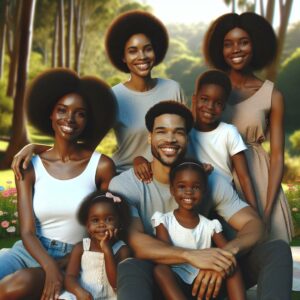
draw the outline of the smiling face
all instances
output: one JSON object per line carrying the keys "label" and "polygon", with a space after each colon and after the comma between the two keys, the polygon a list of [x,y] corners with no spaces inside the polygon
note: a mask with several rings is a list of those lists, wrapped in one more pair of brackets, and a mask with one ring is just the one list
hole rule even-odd
{"label": "smiling face", "polygon": [[118,217],[111,203],[107,203],[103,202],[104,203],[96,203],[90,207],[86,226],[89,236],[93,239],[97,241],[101,241],[105,236],[106,231],[109,229],[113,230],[119,227]]}
{"label": "smiling face", "polygon": [[52,127],[55,133],[55,137],[61,136],[65,139],[72,140],[76,140],[84,130],[87,122],[87,108],[85,103],[80,95],[76,94],[68,94],[61,98],[55,105],[50,118],[52,122]]}
{"label": "smiling face", "polygon": [[127,66],[131,74],[140,77],[145,77],[150,76],[153,67],[155,62],[155,55],[154,50],[152,44],[150,40],[146,35],[142,34],[133,34],[127,41],[125,45],[123,61]]}
{"label": "smiling face", "polygon": [[184,156],[186,149],[187,144],[187,140],[186,127],[184,118],[178,115],[172,114],[164,114],[155,118],[152,131],[149,136],[149,141],[151,145],[152,156],[165,166],[172,166],[176,161]]}
{"label": "smiling face", "polygon": [[249,34],[241,28],[236,27],[228,32],[224,37],[223,50],[223,54],[225,62],[227,63],[229,67],[235,70],[242,70],[249,66],[251,62],[253,55],[253,48],[251,40]]}
{"label": "smiling face", "polygon": [[195,209],[201,202],[205,193],[205,188],[203,179],[201,175],[196,170],[190,169],[184,169],[177,172],[171,185],[171,193],[174,197],[180,209],[191,210]]}
{"label": "smiling face", "polygon": [[215,84],[203,84],[200,88],[195,96],[196,104],[196,126],[202,131],[209,131],[214,129],[218,126],[223,111],[225,107],[226,101],[226,97],[224,89],[222,86]]}

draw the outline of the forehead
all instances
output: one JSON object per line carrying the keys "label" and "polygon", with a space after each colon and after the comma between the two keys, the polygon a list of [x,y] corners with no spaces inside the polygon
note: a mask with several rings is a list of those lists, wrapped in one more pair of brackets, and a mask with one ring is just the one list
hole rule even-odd
{"label": "forehead", "polygon": [[86,104],[84,100],[80,95],[75,93],[73,93],[65,95],[57,101],[56,105],[59,104],[67,106],[74,105],[84,108],[86,108]]}
{"label": "forehead", "polygon": [[250,38],[249,34],[243,29],[238,27],[236,27],[232,29],[225,35],[224,39],[235,38]]}
{"label": "forehead", "polygon": [[136,33],[138,34],[133,34],[133,35],[129,37],[125,44],[125,47],[128,47],[133,45],[146,44],[151,44],[151,42],[150,38],[143,33]]}
{"label": "forehead", "polygon": [[192,181],[203,182],[203,176],[201,173],[194,169],[190,168],[185,168],[176,172],[174,179],[174,181]]}
{"label": "forehead", "polygon": [[224,87],[222,85],[215,83],[203,83],[205,84],[201,84],[197,93],[198,94],[210,94],[223,96],[225,92]]}
{"label": "forehead", "polygon": [[153,129],[155,129],[159,127],[169,128],[170,129],[181,128],[186,129],[185,120],[182,116],[174,114],[163,114],[155,118],[153,126]]}
{"label": "forehead", "polygon": [[99,202],[92,205],[89,210],[89,216],[94,215],[112,214],[114,214],[116,213],[112,203],[106,202]]}

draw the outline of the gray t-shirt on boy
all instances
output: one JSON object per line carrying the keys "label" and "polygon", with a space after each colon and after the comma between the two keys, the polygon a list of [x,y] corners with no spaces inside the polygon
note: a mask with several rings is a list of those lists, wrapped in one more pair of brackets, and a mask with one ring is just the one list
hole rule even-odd
{"label": "gray t-shirt on boy", "polygon": [[[132,168],[111,179],[109,190],[118,194],[124,198],[132,206],[132,215],[135,217],[140,217],[144,226],[145,232],[149,234],[153,234],[153,231],[151,223],[151,216],[157,211],[164,213],[174,210],[177,206],[177,204],[170,193],[169,184],[163,184],[155,180],[148,184],[142,182],[137,179]],[[205,208],[202,207],[201,214],[206,215],[212,208],[227,221],[237,212],[243,208],[248,206],[248,204],[241,200],[230,184],[222,176],[212,172],[208,178],[208,187],[209,191],[205,200]]]}

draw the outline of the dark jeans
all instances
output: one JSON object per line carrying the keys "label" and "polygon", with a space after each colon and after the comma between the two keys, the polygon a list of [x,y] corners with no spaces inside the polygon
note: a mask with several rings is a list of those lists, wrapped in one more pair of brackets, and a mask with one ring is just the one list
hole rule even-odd
{"label": "dark jeans", "polygon": [[[292,278],[292,260],[291,251],[289,245],[283,241],[279,240],[274,240],[263,243],[255,247],[246,255],[239,259],[239,263],[243,273],[245,284],[248,288],[256,284],[258,285],[257,292],[257,300],[291,300]],[[118,300],[158,300],[159,298],[152,275],[153,264],[148,261],[144,261],[132,258],[120,263],[118,267],[118,281],[117,286]]]}

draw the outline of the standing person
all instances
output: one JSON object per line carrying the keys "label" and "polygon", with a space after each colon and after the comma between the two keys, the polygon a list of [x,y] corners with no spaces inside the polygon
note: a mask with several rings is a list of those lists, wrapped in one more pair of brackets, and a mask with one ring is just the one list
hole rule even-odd
{"label": "standing person", "polygon": [[[129,77],[126,82],[118,84],[112,88],[115,95],[117,104],[116,121],[113,128],[117,139],[117,149],[113,156],[113,160],[119,173],[132,167],[134,158],[138,156],[142,156],[149,160],[151,159],[151,152],[147,140],[147,130],[144,123],[144,117],[149,108],[155,104],[163,100],[173,99],[181,103],[185,102],[185,97],[178,83],[172,80],[152,77],[152,68],[162,62],[168,48],[168,33],[163,23],[152,14],[138,10],[134,10],[120,15],[112,22],[107,31],[105,39],[105,45],[107,54],[112,64],[119,70],[125,73],[129,73]],[[47,149],[47,146],[30,144],[24,147],[20,152],[15,155],[12,165],[14,171],[18,178],[22,177],[19,168],[20,164],[24,159],[23,168],[26,168],[29,161],[34,152],[37,154]],[[93,130],[97,131],[98,127]]]}
{"label": "standing person", "polygon": [[72,300],[81,299],[106,300],[116,300],[116,295],[117,267],[118,263],[130,256],[130,251],[128,247],[125,243],[127,239],[127,233],[130,223],[130,212],[127,203],[120,198],[108,192],[104,193],[100,191],[96,191],[86,197],[80,206],[77,214],[77,218],[80,224],[85,227],[89,237],[85,238],[73,248],[67,268],[64,283],[67,291],[60,295],[60,299]]}
{"label": "standing person", "polygon": [[118,70],[129,74],[129,78],[126,82],[118,84],[112,88],[117,100],[117,112],[116,121],[114,128],[117,140],[118,148],[113,157],[118,172],[124,171],[132,167],[134,158],[138,156],[143,156],[149,160],[151,159],[151,152],[147,140],[147,130],[144,123],[144,117],[149,108],[160,101],[165,100],[172,99],[182,103],[185,101],[183,93],[178,83],[172,80],[152,77],[152,68],[162,62],[168,48],[168,33],[163,23],[150,13],[136,10],[124,13],[117,17],[111,24],[107,31],[105,40],[106,52],[111,62]]}
{"label": "standing person", "polygon": [[[222,233],[222,224],[216,219],[210,220],[199,213],[199,207],[205,200],[205,196],[207,189],[207,174],[202,164],[195,160],[187,159],[177,163],[171,168],[170,175],[170,191],[178,206],[175,210],[167,213],[155,212],[151,219],[153,227],[155,228],[155,234],[158,239],[175,246],[192,249],[201,249],[210,248],[213,242],[217,247],[222,248],[228,243]],[[193,282],[197,276],[199,271],[198,269],[188,264],[181,264],[171,265],[171,268],[163,264],[159,264],[154,267],[153,275],[156,281],[163,293],[166,299],[172,300],[197,299],[197,295],[193,289]],[[240,271],[238,268],[235,272],[226,278],[226,285],[229,300],[241,300],[246,299],[245,289]],[[217,298],[217,294],[212,294],[213,298]]]}
{"label": "standing person", "polygon": [[211,249],[193,250],[172,246],[154,238],[151,222],[151,217],[155,211],[167,212],[176,209],[175,201],[170,193],[169,184],[169,174],[171,166],[185,155],[187,144],[187,135],[193,125],[192,113],[185,106],[173,101],[157,103],[146,113],[146,126],[149,132],[149,140],[153,157],[151,164],[153,175],[152,183],[146,183],[139,180],[134,173],[132,168],[113,178],[109,186],[110,190],[119,194],[132,206],[133,221],[129,235],[129,244],[134,252],[135,258],[129,259],[118,265],[118,300],[134,299],[137,294],[143,300],[153,300],[154,285],[152,276],[153,262],[167,264],[189,263],[200,270],[194,283],[194,289],[201,299],[206,292],[207,299],[213,294],[217,294],[222,282],[222,274],[231,273],[232,268],[235,264],[234,253],[241,256],[241,267],[246,286],[249,287],[258,284],[258,299],[290,299],[291,295],[292,275],[292,261],[290,247],[283,241],[272,241],[260,244],[264,236],[264,226],[254,210],[239,198],[228,181],[214,172],[208,177],[208,196],[211,200],[203,212],[213,209],[227,221],[237,232],[236,238],[232,240],[222,249],[209,248]]}
{"label": "standing person", "polygon": [[[263,81],[255,75],[254,71],[260,70],[272,62],[276,52],[276,38],[273,28],[264,18],[254,13],[247,12],[240,15],[233,13],[223,15],[214,21],[208,29],[204,42],[204,54],[207,62],[216,68],[226,71],[231,80],[233,91],[223,115],[223,120],[236,126],[248,147],[246,154],[258,202],[258,209],[268,228],[270,239],[279,238],[288,242],[292,239],[293,229],[291,215],[287,200],[281,188],[281,182],[283,173],[284,151],[284,100],[282,95],[269,80]],[[265,151],[262,146],[268,135],[270,136],[270,157]],[[236,186],[240,190],[239,181],[235,179]]]}
{"label": "standing person", "polygon": [[76,212],[84,197],[88,194],[98,189],[107,190],[109,182],[115,173],[115,168],[111,159],[99,153],[87,149],[86,145],[98,144],[112,126],[115,113],[115,106],[114,97],[107,84],[95,77],[79,77],[75,72],[65,69],[53,69],[43,73],[35,79],[29,87],[26,96],[27,113],[30,123],[41,132],[54,138],[54,145],[48,150],[32,158],[22,180],[16,182],[18,198],[18,210],[22,242],[18,241],[11,249],[1,254],[0,259],[0,299],[58,299],[63,283],[63,275],[62,270],[65,266],[68,259],[68,255],[74,244],[78,243],[85,235],[85,229],[76,221]]}

